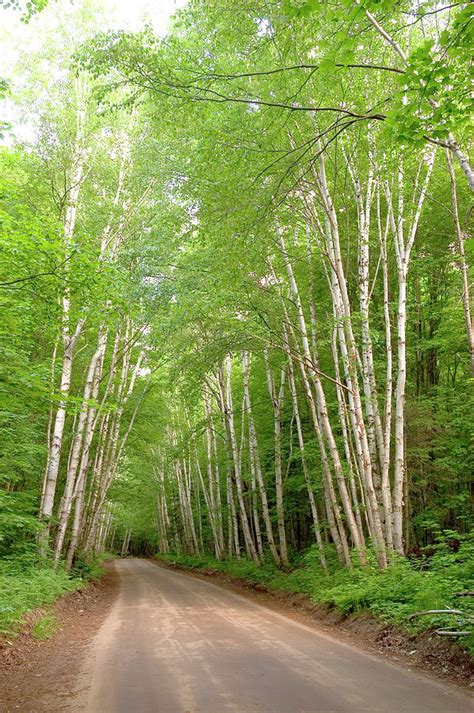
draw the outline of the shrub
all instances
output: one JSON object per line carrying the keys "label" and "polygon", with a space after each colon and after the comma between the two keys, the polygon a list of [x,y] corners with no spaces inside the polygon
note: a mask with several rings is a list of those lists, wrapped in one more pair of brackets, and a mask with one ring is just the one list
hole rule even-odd
{"label": "shrub", "polygon": [[86,580],[95,580],[100,578],[104,573],[103,562],[112,556],[107,553],[98,554],[90,552],[80,552],[75,556],[74,564],[71,571],[71,575],[75,577],[79,577]]}

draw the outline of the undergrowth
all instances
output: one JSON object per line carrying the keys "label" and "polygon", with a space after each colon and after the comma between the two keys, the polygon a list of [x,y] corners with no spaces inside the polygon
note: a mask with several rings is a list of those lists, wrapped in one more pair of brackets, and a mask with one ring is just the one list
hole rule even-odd
{"label": "undergrowth", "polygon": [[56,631],[57,627],[57,622],[55,617],[52,612],[46,612],[34,625],[32,631],[33,636],[38,640],[44,641],[52,637]]}
{"label": "undergrowth", "polygon": [[[445,533],[427,555],[414,559],[393,556],[391,564],[386,570],[380,571],[375,567],[373,555],[370,570],[362,569],[355,564],[353,572],[339,567],[331,550],[327,554],[330,570],[329,575],[325,575],[320,566],[318,549],[312,546],[295,564],[291,571],[278,570],[269,560],[259,567],[247,559],[218,561],[209,556],[171,555],[158,555],[159,559],[193,568],[211,569],[243,579],[254,584],[261,583],[272,589],[307,594],[315,604],[326,604],[345,614],[369,612],[387,624],[394,624],[412,632],[452,622],[442,622],[438,619],[429,617],[410,622],[408,617],[415,612],[428,609],[461,608],[473,613],[474,601],[468,598],[456,599],[455,594],[462,591],[472,591],[474,587],[474,539],[471,535],[460,538],[458,534],[454,551],[451,533]],[[474,652],[474,637],[462,641]]]}
{"label": "undergrowth", "polygon": [[104,573],[103,563],[107,560],[116,556],[108,553],[79,552],[75,559],[73,567],[71,571],[71,575],[86,580],[95,580],[100,578]]}
{"label": "undergrowth", "polygon": [[[38,607],[50,604],[64,594],[84,587],[85,581],[99,578],[103,573],[102,563],[109,555],[91,556],[79,555],[70,576],[61,565],[55,572],[48,560],[44,561],[37,558],[35,554],[30,553],[20,556],[0,559],[0,634],[9,635],[19,630],[26,615]],[[33,636],[37,627],[38,638],[48,637],[55,632],[50,629],[53,625],[46,614],[46,619],[41,623],[41,619],[34,625]]]}
{"label": "undergrowth", "polygon": [[62,570],[54,571],[49,567],[36,566],[20,571],[4,567],[4,563],[0,563],[0,633],[8,633],[19,628],[26,614],[30,613],[35,608],[55,601],[58,597],[67,592],[73,591],[83,586],[83,580],[76,578],[71,578]]}

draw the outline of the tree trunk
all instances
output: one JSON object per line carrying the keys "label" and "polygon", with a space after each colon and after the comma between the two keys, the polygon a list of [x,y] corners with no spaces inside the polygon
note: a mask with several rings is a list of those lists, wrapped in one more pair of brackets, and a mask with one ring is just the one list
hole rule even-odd
{"label": "tree trunk", "polygon": [[279,540],[279,549],[281,562],[284,567],[289,567],[286,537],[284,507],[282,472],[281,433],[281,423],[284,393],[284,386],[286,375],[284,368],[280,369],[280,385],[277,393],[272,372],[265,351],[265,361],[268,389],[273,408],[274,416],[274,463],[275,485],[276,505],[277,521]]}
{"label": "tree trunk", "polygon": [[458,265],[460,272],[462,284],[462,297],[466,327],[467,339],[470,353],[471,365],[471,374],[474,378],[474,322],[471,315],[471,306],[472,302],[471,289],[469,282],[468,265],[466,261],[464,244],[466,237],[462,229],[459,216],[456,186],[456,179],[452,159],[449,151],[447,150],[446,155],[450,177],[452,206],[453,217],[458,247]]}
{"label": "tree trunk", "polygon": [[305,454],[305,446],[301,421],[292,361],[290,357],[288,361],[289,369],[289,385],[293,404],[293,408],[297,429],[298,439],[305,482],[312,515],[314,532],[320,555],[320,561],[323,571],[328,575],[328,569],[326,559],[324,553],[324,547],[321,535],[320,524],[317,507]]}
{"label": "tree trunk", "polygon": [[255,425],[253,417],[250,395],[249,384],[249,358],[247,353],[243,351],[242,356],[243,382],[244,394],[248,419],[249,439],[249,453],[250,459],[253,464],[262,506],[262,512],[266,535],[267,540],[272,557],[276,565],[280,567],[281,561],[275,543],[268,503],[268,498],[262,472],[260,459]]}
{"label": "tree trunk", "polygon": [[243,483],[240,469],[239,454],[234,419],[232,393],[231,385],[232,357],[228,355],[225,361],[226,372],[225,399],[226,414],[229,432],[236,484],[237,499],[238,499],[241,524],[247,556],[253,560],[256,564],[260,564],[255,545],[251,535],[243,494]]}

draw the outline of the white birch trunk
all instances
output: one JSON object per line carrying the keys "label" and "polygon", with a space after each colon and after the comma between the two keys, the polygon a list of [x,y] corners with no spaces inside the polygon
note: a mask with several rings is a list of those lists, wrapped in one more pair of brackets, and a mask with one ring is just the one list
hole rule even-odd
{"label": "white birch trunk", "polygon": [[94,434],[94,425],[97,408],[94,404],[97,402],[107,342],[107,333],[105,324],[102,324],[99,329],[97,350],[99,353],[97,360],[93,378],[93,386],[91,396],[93,403],[88,406],[87,418],[85,429],[78,475],[75,483],[73,497],[75,504],[74,518],[72,526],[69,546],[66,561],[66,566],[68,571],[70,571],[77,547],[78,542],[81,534],[80,530],[82,521],[85,495],[87,474],[89,466],[89,458],[92,441]]}
{"label": "white birch trunk", "polygon": [[387,564],[384,536],[377,497],[374,486],[372,461],[362,405],[357,373],[358,355],[352,325],[351,310],[346,279],[342,260],[337,215],[327,183],[324,157],[319,155],[319,171],[317,175],[317,184],[320,194],[325,216],[327,249],[330,261],[330,278],[329,282],[338,328],[339,343],[348,391],[348,402],[351,426],[359,462],[359,467],[364,486],[373,542],[376,548],[378,565],[382,568]]}
{"label": "white birch trunk", "polygon": [[209,477],[210,483],[212,482],[211,493],[212,504],[215,515],[215,518],[219,548],[222,557],[224,556],[225,548],[222,517],[222,509],[220,485],[220,473],[219,468],[217,443],[215,434],[215,430],[212,423],[212,418],[210,402],[208,392],[204,388],[204,406],[206,418],[206,439]]}
{"label": "white birch trunk", "polygon": [[313,521],[313,525],[316,541],[319,549],[321,566],[324,572],[328,575],[328,569],[326,559],[324,553],[324,546],[321,535],[320,522],[315,498],[308,466],[305,454],[305,446],[299,408],[293,366],[291,358],[288,359],[289,371],[289,386],[292,399],[294,413],[296,424],[303,471]]}
{"label": "white birch trunk", "polygon": [[[297,311],[300,338],[303,349],[304,360],[300,364],[304,384],[309,406],[312,411],[312,416],[323,460],[323,469],[327,468],[323,455],[325,451],[321,431],[323,432],[327,442],[332,461],[345,514],[360,561],[363,566],[367,566],[367,556],[352,508],[336,443],[329,419],[324,391],[318,373],[313,370],[313,383],[315,388],[317,404],[317,412],[315,408],[311,388],[304,383],[307,379],[305,364],[311,367],[312,363],[306,325],[299,291],[283,237],[280,230],[278,240],[284,258],[290,286]],[[336,521],[339,519],[335,495],[330,495]],[[326,482],[331,492],[332,478],[326,471]],[[342,531],[340,528],[340,535],[343,543]]]}
{"label": "white birch trunk", "polygon": [[[52,441],[48,455],[42,501],[39,517],[45,524],[39,535],[40,554],[45,555],[49,540],[50,522],[53,513],[55,496],[60,464],[67,404],[71,383],[75,347],[84,325],[84,320],[79,320],[74,331],[71,328],[71,309],[70,294],[66,276],[66,285],[61,298],[62,342],[63,348],[62,369],[59,393],[60,399],[54,422]],[[86,156],[85,147],[86,104],[88,92],[87,83],[79,76],[75,81],[76,97],[78,104],[76,112],[76,129],[68,185],[67,200],[63,228],[63,239],[66,258],[70,257],[74,236],[80,191],[82,186]]]}
{"label": "white birch trunk", "polygon": [[281,438],[281,422],[284,393],[284,386],[286,375],[284,368],[280,370],[280,385],[277,392],[272,372],[265,351],[265,363],[268,389],[273,408],[274,418],[274,469],[277,522],[279,541],[279,551],[281,562],[284,567],[289,567],[286,537],[283,492],[282,467]]}
{"label": "white birch trunk", "polygon": [[388,549],[393,550],[393,520],[390,478],[389,474],[392,425],[392,394],[393,390],[392,341],[390,310],[389,277],[387,238],[389,223],[388,217],[385,230],[382,229],[380,206],[380,186],[377,185],[377,222],[382,264],[383,284],[384,320],[385,328],[386,370],[385,405],[384,450],[384,456],[382,466],[382,493],[385,515],[385,532]]}
{"label": "white birch trunk", "polygon": [[250,459],[253,464],[262,506],[262,514],[265,527],[266,537],[272,557],[276,565],[280,567],[281,561],[275,543],[269,509],[267,493],[263,477],[260,459],[255,425],[253,417],[250,395],[249,384],[249,359],[248,355],[245,351],[242,355],[243,383],[244,395],[248,419],[249,439],[249,453]]}
{"label": "white birch trunk", "polygon": [[450,177],[453,219],[456,233],[458,253],[458,265],[461,277],[462,287],[462,298],[466,327],[466,332],[471,362],[471,376],[474,376],[474,322],[472,318],[472,302],[471,287],[469,283],[469,277],[468,266],[465,254],[465,243],[466,237],[462,229],[459,214],[454,167],[450,153],[446,150],[446,155]]}
{"label": "white birch trunk", "polygon": [[232,482],[232,471],[233,457],[231,448],[226,410],[225,383],[223,368],[221,367],[217,370],[216,377],[216,381],[218,389],[218,404],[221,414],[222,423],[226,453],[226,497],[228,509],[228,551],[231,556],[233,551],[239,560],[240,558],[240,546],[237,515]]}
{"label": "white birch trunk", "polygon": [[97,348],[90,361],[87,373],[82,402],[77,424],[71,447],[71,452],[64,493],[61,502],[58,530],[55,544],[54,563],[56,567],[61,554],[72,505],[72,501],[78,468],[83,444],[84,434],[90,411],[90,402],[94,389],[96,372],[102,361],[105,348],[105,330],[101,329],[104,335],[100,334]]}
{"label": "white birch trunk", "polygon": [[239,460],[239,453],[235,428],[233,406],[231,383],[232,361],[231,355],[228,355],[225,360],[225,369],[226,373],[225,388],[225,402],[226,414],[229,431],[230,443],[232,454],[236,484],[236,492],[239,505],[239,511],[245,547],[248,557],[252,559],[256,564],[260,564],[255,545],[250,531],[247,513],[243,496],[243,485]]}
{"label": "white birch trunk", "polygon": [[[403,167],[400,166],[398,174],[398,215],[395,221],[392,199],[387,183],[385,187],[394,237],[398,271],[398,301],[397,322],[398,354],[397,379],[395,397],[395,451],[393,497],[393,541],[394,549],[400,554],[404,554],[403,531],[403,512],[404,488],[406,473],[405,432],[406,354],[407,291],[407,280],[410,256],[416,235],[419,221],[434,163],[435,155],[432,151],[427,160],[427,168],[424,181],[420,190],[414,215],[409,229],[405,238],[404,223]],[[415,196],[417,190],[415,185]]]}

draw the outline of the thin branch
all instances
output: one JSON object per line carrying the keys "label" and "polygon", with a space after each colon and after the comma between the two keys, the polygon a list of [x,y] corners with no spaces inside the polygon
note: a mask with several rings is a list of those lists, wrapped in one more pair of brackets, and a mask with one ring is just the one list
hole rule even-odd
{"label": "thin branch", "polygon": [[44,276],[56,276],[57,271],[62,267],[73,257],[77,250],[74,250],[73,252],[53,269],[49,271],[37,273],[26,277],[20,278],[13,280],[0,282],[0,288],[7,288],[12,285],[36,279],[36,278]]}
{"label": "thin branch", "polygon": [[[272,75],[284,72],[303,69],[316,70],[320,69],[320,65],[316,64],[300,64],[286,67],[282,67],[269,70],[265,70],[232,74],[211,73],[205,76],[211,79],[219,79],[230,80],[251,77]],[[338,63],[334,63],[333,67],[342,68],[350,68],[371,69],[391,72],[404,75],[404,71],[399,68],[390,66],[371,64],[352,63],[348,64]]]}

